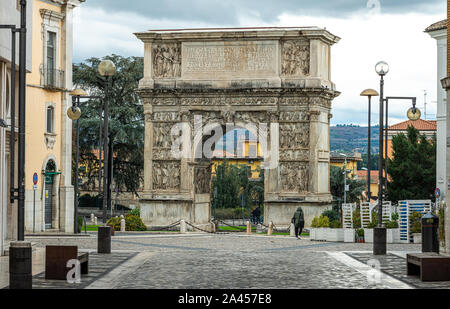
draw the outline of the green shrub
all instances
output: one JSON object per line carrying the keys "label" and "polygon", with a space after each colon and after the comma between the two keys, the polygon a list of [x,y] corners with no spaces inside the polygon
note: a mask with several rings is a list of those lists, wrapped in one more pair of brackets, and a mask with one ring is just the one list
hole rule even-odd
{"label": "green shrub", "polygon": [[357,236],[362,237],[364,236],[364,229],[360,228],[361,229],[357,229],[356,232]]}
{"label": "green shrub", "polygon": [[107,222],[107,226],[108,225],[114,226],[113,227],[115,231],[120,231],[120,227],[121,219],[120,217],[114,217],[110,218]]}
{"label": "green shrub", "polygon": [[398,221],[399,217],[399,214],[397,213],[393,213],[392,216],[392,221]]}
{"label": "green shrub", "polygon": [[132,215],[140,217],[140,208],[136,208],[131,210],[127,213],[130,215]]}
{"label": "green shrub", "polygon": [[322,216],[324,216],[328,217],[330,222],[336,221],[340,221],[340,213],[338,211],[334,210],[327,210],[322,213]]}
{"label": "green shrub", "polygon": [[311,227],[314,228],[318,228],[319,226],[319,219],[318,217],[314,217],[312,221]]}
{"label": "green shrub", "polygon": [[421,233],[421,219],[423,215],[419,212],[414,212],[410,215],[409,220],[410,218],[410,223],[411,233]]}
{"label": "green shrub", "polygon": [[370,223],[368,224],[368,228],[372,228],[372,229],[378,226],[378,214],[375,210],[372,214],[372,219]]}
{"label": "green shrub", "polygon": [[338,220],[334,220],[330,222],[330,228],[342,228],[342,225],[340,221]]}
{"label": "green shrub", "polygon": [[388,229],[395,229],[399,227],[398,224],[398,222],[393,220],[389,221],[388,220],[385,224],[385,227]]}
{"label": "green shrub", "polygon": [[320,216],[318,220],[319,227],[324,228],[326,228],[330,226],[330,221],[328,217],[324,216]]}
{"label": "green shrub", "polygon": [[[140,217],[135,215],[127,214],[124,219],[125,219],[125,230],[128,231],[146,231],[147,229],[146,225],[143,222]],[[109,219],[107,223],[107,225],[112,225],[115,231],[120,231],[121,217],[114,217],[110,219]]]}

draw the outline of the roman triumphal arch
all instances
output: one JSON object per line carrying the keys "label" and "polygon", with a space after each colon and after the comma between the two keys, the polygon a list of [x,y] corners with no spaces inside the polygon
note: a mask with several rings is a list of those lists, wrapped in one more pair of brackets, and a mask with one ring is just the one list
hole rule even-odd
{"label": "roman triumphal arch", "polygon": [[145,45],[144,77],[141,81],[139,91],[145,107],[145,143],[144,192],[140,199],[141,216],[145,223],[155,226],[165,226],[182,218],[202,228],[209,226],[211,216],[210,177],[211,173],[210,150],[221,135],[236,126],[249,128],[260,141],[264,154],[265,182],[264,222],[273,221],[276,226],[287,226],[297,207],[303,206],[307,226],[312,218],[331,206],[332,199],[329,186],[329,125],[332,100],[339,94],[330,79],[330,48],[340,39],[326,30],[314,27],[301,28],[196,29],[188,30],[159,30],[142,32],[135,34]]}

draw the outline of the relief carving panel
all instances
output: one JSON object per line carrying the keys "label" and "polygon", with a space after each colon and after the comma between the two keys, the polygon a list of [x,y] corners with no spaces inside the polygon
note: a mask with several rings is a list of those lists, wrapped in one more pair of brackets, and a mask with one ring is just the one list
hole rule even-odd
{"label": "relief carving panel", "polygon": [[153,161],[153,190],[172,190],[179,189],[180,185],[180,170],[181,166],[179,162],[174,162],[167,161],[157,162]]}
{"label": "relief carving panel", "polygon": [[292,192],[308,192],[309,173],[307,164],[298,162],[280,162],[281,176],[281,183],[283,191]]}
{"label": "relief carving panel", "polygon": [[154,44],[152,47],[152,52],[153,76],[156,78],[175,78],[181,76],[181,43],[168,43],[166,44]]}
{"label": "relief carving panel", "polygon": [[289,76],[309,75],[310,59],[310,46],[309,41],[296,41],[292,40],[283,42],[282,53],[282,74]]}

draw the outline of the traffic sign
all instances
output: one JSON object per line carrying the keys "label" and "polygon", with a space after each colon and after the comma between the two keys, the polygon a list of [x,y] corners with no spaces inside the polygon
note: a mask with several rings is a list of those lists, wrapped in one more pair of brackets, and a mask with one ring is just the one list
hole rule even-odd
{"label": "traffic sign", "polygon": [[438,198],[440,197],[440,193],[441,193],[439,188],[436,188],[435,193],[435,197]]}
{"label": "traffic sign", "polygon": [[33,178],[33,184],[36,185],[37,185],[38,179],[38,174],[36,173],[34,173]]}

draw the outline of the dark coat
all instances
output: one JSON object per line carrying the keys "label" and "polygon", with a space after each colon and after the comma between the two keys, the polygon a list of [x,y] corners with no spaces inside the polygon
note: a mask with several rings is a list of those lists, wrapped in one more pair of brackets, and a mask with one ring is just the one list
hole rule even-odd
{"label": "dark coat", "polygon": [[261,215],[261,211],[259,207],[258,207],[252,212],[253,216],[260,216]]}
{"label": "dark coat", "polygon": [[292,222],[293,222],[295,226],[299,227],[304,227],[304,218],[303,211],[301,207],[298,207],[298,208],[294,214],[293,219],[292,217]]}

